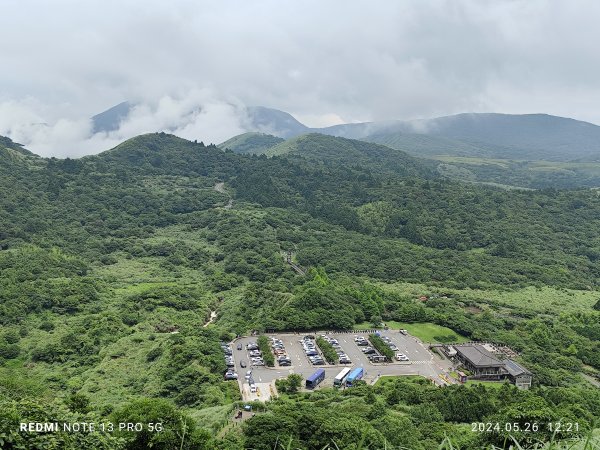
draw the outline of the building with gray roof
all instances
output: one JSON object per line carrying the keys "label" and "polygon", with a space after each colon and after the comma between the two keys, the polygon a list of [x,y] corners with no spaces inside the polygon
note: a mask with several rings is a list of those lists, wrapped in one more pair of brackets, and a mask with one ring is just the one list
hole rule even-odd
{"label": "building with gray roof", "polygon": [[509,359],[500,359],[499,355],[491,352],[481,344],[473,343],[467,344],[459,344],[445,347],[444,352],[456,362],[457,362],[471,373],[470,378],[478,379],[497,380],[509,379],[517,386],[521,388],[527,389],[531,387],[532,375],[529,371],[514,361]]}

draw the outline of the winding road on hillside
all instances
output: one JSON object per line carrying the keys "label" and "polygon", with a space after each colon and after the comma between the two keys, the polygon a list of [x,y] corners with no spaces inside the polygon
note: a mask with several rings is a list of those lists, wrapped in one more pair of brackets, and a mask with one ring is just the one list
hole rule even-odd
{"label": "winding road on hillside", "polygon": [[225,187],[225,183],[223,182],[217,182],[213,188],[216,191],[230,196],[230,198],[228,202],[224,207],[224,209],[231,209],[233,205],[233,200],[230,195],[226,190]]}

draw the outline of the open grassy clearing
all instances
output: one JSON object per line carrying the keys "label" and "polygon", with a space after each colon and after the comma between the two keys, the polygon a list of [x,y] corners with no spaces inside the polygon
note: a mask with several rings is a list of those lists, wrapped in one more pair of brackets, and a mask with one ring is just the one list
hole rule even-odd
{"label": "open grassy clearing", "polygon": [[492,290],[439,288],[429,287],[423,284],[401,283],[386,284],[382,283],[378,285],[385,290],[402,295],[412,296],[416,299],[422,296],[445,295],[451,297],[447,301],[474,300],[482,304],[496,305],[529,310],[544,313],[571,312],[583,310],[590,310],[600,297],[600,292],[593,290],[587,291],[567,289],[559,289],[545,286],[541,288],[531,287],[506,291]]}
{"label": "open grassy clearing", "polygon": [[[406,329],[409,333],[409,334],[418,338],[424,342],[439,343],[443,342],[443,340],[439,340],[435,337],[448,337],[447,341],[458,342],[468,342],[467,338],[446,327],[431,323],[404,323],[392,321],[386,321],[385,324],[392,330]],[[372,323],[364,322],[356,325],[355,328],[360,330],[373,329]],[[456,339],[448,339],[453,335]]]}

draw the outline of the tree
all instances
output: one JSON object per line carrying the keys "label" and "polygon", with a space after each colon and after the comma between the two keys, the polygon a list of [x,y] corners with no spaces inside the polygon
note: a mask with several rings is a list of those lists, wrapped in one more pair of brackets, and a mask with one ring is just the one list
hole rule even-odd
{"label": "tree", "polygon": [[65,402],[68,407],[72,412],[83,413],[87,413],[89,410],[90,400],[87,396],[83,394],[76,393],[69,396],[65,401]]}
{"label": "tree", "polygon": [[287,377],[288,383],[288,392],[293,393],[297,392],[300,388],[302,384],[303,380],[302,376],[298,374],[291,374]]}
{"label": "tree", "polygon": [[[143,431],[118,431],[114,434],[125,439],[127,450],[141,450],[149,448],[163,450],[178,448],[191,450],[212,448],[212,438],[208,431],[197,429],[194,421],[179,410],[169,401],[162,399],[142,399],[132,401],[113,413],[112,418],[113,423],[139,423],[144,424]],[[162,431],[158,432],[150,430],[147,424],[162,424]]]}
{"label": "tree", "polygon": [[380,327],[382,323],[382,317],[379,315],[375,315],[370,318],[371,325],[375,328]]}

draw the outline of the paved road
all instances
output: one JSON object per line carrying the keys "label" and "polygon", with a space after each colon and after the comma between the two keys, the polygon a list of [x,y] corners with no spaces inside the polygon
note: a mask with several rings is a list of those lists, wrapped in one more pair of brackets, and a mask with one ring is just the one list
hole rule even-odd
{"label": "paved road", "polygon": [[[399,350],[410,358],[410,362],[397,362],[382,364],[373,364],[354,342],[354,337],[362,334],[346,333],[333,333],[329,336],[336,338],[353,363],[349,365],[337,365],[313,366],[305,354],[300,343],[303,334],[280,333],[268,335],[282,339],[287,352],[292,361],[292,366],[271,368],[263,367],[250,367],[250,359],[246,350],[246,343],[257,341],[255,337],[244,337],[236,340],[232,345],[234,357],[239,378],[240,389],[244,395],[244,399],[254,398],[247,389],[247,383],[244,378],[246,371],[252,368],[254,381],[265,391],[268,385],[277,379],[286,377],[292,373],[297,373],[306,378],[320,368],[325,369],[326,377],[321,386],[331,386],[335,376],[343,367],[362,367],[365,371],[364,380],[373,383],[381,376],[418,375],[432,379],[439,385],[447,384],[445,375],[449,371],[451,366],[449,362],[432,353],[417,339],[411,336],[406,336],[394,331],[382,331],[380,335],[390,337],[394,343],[398,346]],[[241,368],[239,363],[243,360],[247,363],[248,368]],[[241,342],[243,350],[236,350]],[[315,335],[324,334],[316,331]],[[264,395],[259,399],[264,400]],[[367,337],[366,333],[361,335]]]}

